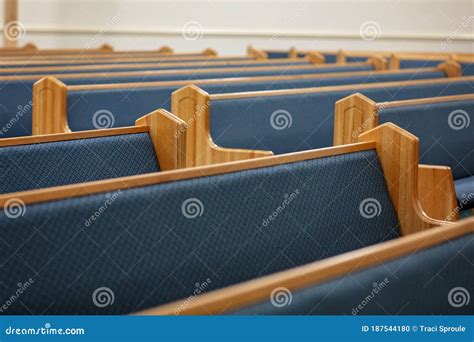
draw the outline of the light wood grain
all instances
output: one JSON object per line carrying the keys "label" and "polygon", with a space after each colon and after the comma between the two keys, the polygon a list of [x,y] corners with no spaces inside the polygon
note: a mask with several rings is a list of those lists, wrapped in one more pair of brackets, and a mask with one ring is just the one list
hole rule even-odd
{"label": "light wood grain", "polygon": [[453,176],[450,168],[446,166],[424,165],[419,165],[418,174],[418,191],[420,203],[424,211],[429,217],[440,220],[449,221],[457,221],[459,218],[459,211],[457,205],[456,195]]}
{"label": "light wood grain", "polygon": [[143,125],[148,127],[149,134],[157,154],[160,167],[160,170],[164,171],[177,169],[185,167],[186,151],[187,126],[185,122],[164,109],[159,109],[136,120],[136,125]]}
{"label": "light wood grain", "polygon": [[70,132],[67,119],[67,90],[65,84],[53,77],[46,77],[35,83],[33,87],[32,131],[32,135],[37,135],[59,133]]}
{"label": "light wood grain", "polygon": [[421,207],[418,192],[418,172],[419,142],[418,138],[406,131],[391,123],[385,123],[374,128],[367,132],[360,134],[358,140],[361,142],[375,142],[377,154],[383,170],[385,179],[390,195],[393,204],[397,213],[402,234],[405,235],[433,227],[439,225],[447,224],[449,222],[433,219],[428,217]]}

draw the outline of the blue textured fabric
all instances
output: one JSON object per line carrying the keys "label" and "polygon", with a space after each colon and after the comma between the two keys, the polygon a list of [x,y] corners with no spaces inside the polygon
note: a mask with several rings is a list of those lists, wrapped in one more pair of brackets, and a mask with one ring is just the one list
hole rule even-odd
{"label": "blue textured fabric", "polygon": [[[68,119],[70,128],[74,131],[94,129],[92,117],[97,111],[105,109],[113,113],[115,118],[114,127],[134,125],[136,119],[159,108],[170,110],[172,92],[180,88],[180,86],[164,87],[142,88],[131,87],[112,90],[72,91],[68,92]],[[251,82],[235,84],[226,82],[200,86],[204,90],[212,94],[261,90],[271,90],[327,86],[348,84],[369,83],[404,80],[413,80],[445,77],[443,72],[408,72],[406,73],[378,75],[374,73],[370,75],[332,78],[324,78],[318,77],[307,79]]]}
{"label": "blue textured fabric", "polygon": [[474,125],[470,122],[474,122],[474,101],[451,101],[438,103],[409,106],[398,106],[379,110],[379,124],[391,122],[409,131],[420,139],[420,164],[445,165],[451,167],[454,179],[464,178],[474,175]]}
{"label": "blue textured fabric", "polygon": [[324,53],[323,55],[325,58],[325,63],[331,64],[332,63],[336,63],[337,61],[337,54],[332,54]]}
{"label": "blue textured fabric", "polygon": [[474,176],[467,177],[455,180],[455,189],[458,202],[460,209],[461,210],[474,209]]}
{"label": "blue textured fabric", "polygon": [[140,133],[114,136],[53,142],[36,144],[0,147],[0,193],[6,193],[97,180],[159,171],[159,166],[155,151],[148,133]]}
{"label": "blue textured fabric", "polygon": [[401,60],[400,61],[400,67],[401,69],[408,68],[424,68],[435,67],[441,63],[444,62],[444,59],[424,59],[426,60],[420,59],[419,60],[413,59],[403,59]]}
{"label": "blue textured fabric", "polygon": [[[189,69],[189,70],[229,68],[229,67],[236,68],[247,68],[276,66],[280,67],[289,66],[312,65],[308,60],[299,60],[297,61],[291,61],[284,63],[273,64],[271,61],[265,62],[251,63],[243,62],[240,64],[229,65],[225,64],[220,65],[216,65],[204,63],[201,65],[192,66],[186,65],[181,66],[177,65],[168,66],[165,64],[158,66],[154,63],[130,63],[128,67],[119,69],[105,67],[100,69],[92,68],[88,68],[84,65],[82,69],[67,70],[67,74],[105,72],[112,73],[116,72],[139,71],[143,71],[172,70]],[[31,72],[26,68],[23,70],[15,73],[14,75],[31,75],[38,72]],[[56,70],[48,71],[47,74],[64,74],[66,71],[62,70]],[[3,72],[3,74],[0,68],[0,76],[12,76],[12,74]],[[97,66],[95,64],[91,66]]]}
{"label": "blue textured fabric", "polygon": [[359,92],[377,102],[417,98],[471,93],[474,86],[474,81],[461,80],[463,81],[439,84],[411,85],[405,82],[404,86],[371,88],[362,90],[357,86],[350,90],[287,95],[249,97],[245,98],[218,100],[211,101],[210,108],[210,124],[211,134],[215,143],[223,147],[259,149],[270,150],[278,154],[332,146],[333,140],[335,102],[349,95]]}
{"label": "blue textured fabric", "polygon": [[461,68],[463,77],[464,76],[474,76],[474,63],[461,63]]}
{"label": "blue textured fabric", "polygon": [[450,305],[449,298],[451,297],[454,304],[462,303],[462,297],[458,297],[463,292],[455,291],[458,295],[450,295],[450,290],[461,287],[472,295],[474,288],[474,233],[469,235],[399,258],[326,282],[293,292],[290,305],[278,307],[272,306],[269,300],[240,310],[232,314],[245,315],[429,315],[433,314],[438,315],[448,314],[453,315],[473,314],[474,304],[472,300],[467,303],[458,307]]}
{"label": "blue textured fabric", "polygon": [[[0,302],[4,303],[14,293],[19,282],[23,283],[31,277],[35,283],[3,314],[117,314],[128,313],[190,296],[200,284],[206,283],[205,291],[223,287],[394,238],[399,236],[397,216],[391,202],[380,165],[374,149],[354,153],[160,184],[108,193],[31,205],[27,206],[23,215],[13,219],[7,217],[4,211],[0,211],[2,234],[0,241],[0,271],[2,275]],[[108,287],[114,294],[114,304],[100,309],[93,302],[94,290]],[[359,207],[368,197],[380,203],[379,215],[369,218],[362,216]],[[89,219],[98,212],[94,220]]]}

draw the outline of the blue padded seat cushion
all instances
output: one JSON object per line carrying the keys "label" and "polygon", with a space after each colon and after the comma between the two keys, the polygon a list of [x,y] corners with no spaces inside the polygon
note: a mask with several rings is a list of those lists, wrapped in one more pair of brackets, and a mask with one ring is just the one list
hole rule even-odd
{"label": "blue padded seat cushion", "polygon": [[474,125],[468,123],[474,120],[474,101],[454,101],[417,105],[391,107],[380,110],[379,115],[379,124],[391,122],[407,130],[419,138],[420,142],[420,164],[443,165],[451,167],[454,179],[462,178],[474,175]]}
{"label": "blue padded seat cushion", "polygon": [[330,54],[324,53],[323,55],[325,59],[325,63],[336,63],[337,61],[337,55],[335,54]]}
{"label": "blue padded seat cushion", "polygon": [[474,175],[471,176],[455,180],[455,189],[458,202],[461,210],[474,209]]}
{"label": "blue padded seat cushion", "polygon": [[[472,294],[474,290],[474,234],[470,234],[429,248],[356,272],[293,292],[291,303],[286,306],[278,307],[272,306],[269,300],[239,310],[233,313],[239,315],[392,315],[441,315],[445,314],[458,315],[473,314],[474,304],[472,300],[464,306],[454,307],[449,304],[448,297],[451,290],[461,287]],[[458,303],[462,298],[453,297],[453,303]]]}
{"label": "blue padded seat cushion", "polygon": [[[172,92],[180,88],[180,86],[161,86],[163,87],[131,88],[72,91],[68,92],[67,108],[69,125],[73,131],[94,129],[92,119],[95,112],[105,109],[113,113],[115,118],[114,126],[117,127],[134,125],[136,119],[159,108],[170,110]],[[327,86],[336,85],[405,80],[440,78],[445,77],[442,71],[426,72],[390,74],[380,75],[375,74],[360,76],[329,78],[316,78],[294,80],[266,81],[234,84],[225,82],[211,85],[204,85],[200,87],[211,94],[252,91],[257,90],[270,90]]]}
{"label": "blue padded seat cushion", "polygon": [[289,53],[284,51],[281,52],[277,51],[266,51],[267,55],[269,59],[282,58],[289,58]]}
{"label": "blue padded seat cushion", "polygon": [[3,147],[0,148],[0,193],[6,193],[69,184],[154,172],[159,171],[159,166],[154,148],[148,133],[122,135],[44,143]]}
{"label": "blue padded seat cushion", "polygon": [[[332,146],[333,142],[334,118],[335,104],[338,100],[358,92],[363,94],[377,102],[472,93],[474,86],[474,81],[463,80],[457,82],[438,84],[410,85],[377,87],[360,90],[357,85],[349,90],[311,93],[297,93],[289,95],[265,96],[215,100],[211,101],[210,108],[210,129],[214,142],[219,146],[233,148],[260,149],[272,151],[278,154]],[[280,119],[280,123],[275,123],[275,119]]]}
{"label": "blue padded seat cushion", "polygon": [[[8,310],[9,314],[31,313],[54,314],[124,314],[187,297],[193,293],[196,284],[211,279],[205,291],[222,287],[398,237],[398,220],[389,196],[379,161],[374,150],[358,152],[267,167],[123,190],[116,194],[99,194],[26,206],[25,215],[11,220],[1,210],[0,269],[2,276],[0,302],[5,302],[17,285],[32,277],[35,283],[22,295],[21,303],[15,302]],[[93,304],[92,294],[98,287],[108,287],[115,293],[114,305],[99,309]],[[362,216],[359,206],[367,198],[380,204],[379,215]],[[116,198],[88,227],[84,221],[96,212],[109,198]]]}

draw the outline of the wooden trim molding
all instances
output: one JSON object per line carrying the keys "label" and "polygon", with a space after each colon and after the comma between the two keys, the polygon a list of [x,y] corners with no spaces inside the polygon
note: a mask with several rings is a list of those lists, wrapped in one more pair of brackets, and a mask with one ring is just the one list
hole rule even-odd
{"label": "wooden trim molding", "polygon": [[139,312],[138,315],[221,315],[268,300],[275,288],[284,287],[293,292],[312,286],[318,285],[348,274],[359,272],[370,267],[375,267],[388,262],[449,241],[470,234],[474,232],[474,219],[460,221],[455,225],[435,228],[356,250],[301,266],[248,281],[194,297],[192,301],[181,300]]}

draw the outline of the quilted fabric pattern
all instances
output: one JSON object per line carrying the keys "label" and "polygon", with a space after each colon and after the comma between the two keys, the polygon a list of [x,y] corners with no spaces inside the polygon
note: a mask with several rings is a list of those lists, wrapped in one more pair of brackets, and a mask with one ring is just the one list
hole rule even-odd
{"label": "quilted fabric pattern", "polygon": [[97,180],[160,171],[153,145],[147,133],[114,136],[27,145],[12,146],[0,148],[0,193],[6,193]]}
{"label": "quilted fabric pattern", "polygon": [[[2,234],[0,241],[0,271],[2,275],[0,302],[4,302],[20,282],[32,278],[35,284],[7,310],[7,314],[123,314],[190,296],[200,284],[207,282],[207,291],[331,256],[337,254],[398,237],[398,223],[375,151],[369,150],[355,153],[168,183],[27,206],[24,215],[12,220],[0,211]],[[95,289],[108,287],[114,294],[114,304],[101,308],[95,306],[92,298]],[[360,214],[360,204],[369,197],[380,204],[379,214],[368,219]],[[187,206],[191,202],[196,210]]]}
{"label": "quilted fabric pattern", "polygon": [[[127,88],[99,90],[73,91],[68,92],[68,119],[70,128],[74,131],[94,129],[93,124],[93,116],[97,111],[105,109],[113,113],[115,118],[114,126],[118,127],[134,125],[136,119],[159,108],[171,109],[171,93],[181,86],[164,86],[149,88]],[[257,90],[270,90],[300,88],[362,83],[369,83],[393,81],[438,78],[445,77],[443,72],[408,72],[407,73],[379,75],[373,74],[364,76],[308,79],[275,81],[270,82],[266,81],[235,84],[225,82],[211,85],[204,85],[200,87],[211,94],[252,91]]]}
{"label": "quilted fabric pattern", "polygon": [[[331,146],[333,142],[334,116],[335,102],[349,95],[359,92],[378,102],[471,93],[474,87],[474,82],[465,80],[446,84],[416,85],[405,84],[397,87],[376,87],[362,90],[357,86],[350,90],[307,94],[296,94],[280,96],[266,96],[212,101],[210,107],[211,117],[210,122],[211,134],[216,144],[223,147],[263,149],[272,151],[277,154]],[[280,117],[280,123],[274,121]]]}
{"label": "quilted fabric pattern", "polygon": [[[443,315],[449,314],[454,315],[472,314],[474,307],[472,300],[466,306],[454,307],[448,301],[450,290],[462,287],[472,294],[474,290],[474,233],[464,237],[423,250],[367,269],[292,293],[292,300],[289,305],[278,308],[274,306],[268,301],[234,312],[239,315],[395,315],[424,315],[428,314]],[[362,309],[357,308],[361,305]]]}
{"label": "quilted fabric pattern", "polygon": [[421,105],[385,108],[379,112],[379,124],[391,122],[409,131],[420,139],[420,164],[445,165],[451,167],[454,179],[474,176],[474,125],[470,122],[474,122],[474,101],[449,101],[451,102],[438,103],[427,105]]}

